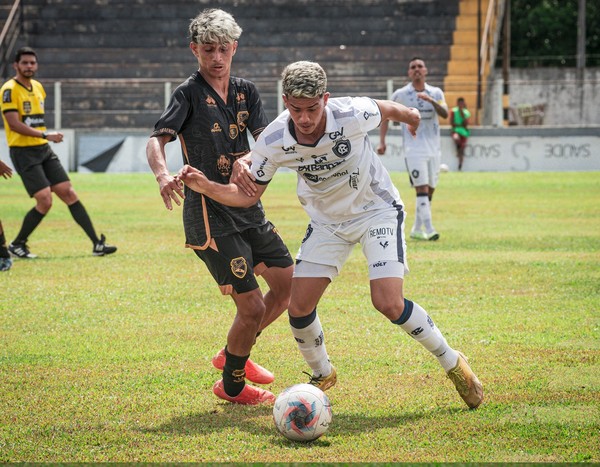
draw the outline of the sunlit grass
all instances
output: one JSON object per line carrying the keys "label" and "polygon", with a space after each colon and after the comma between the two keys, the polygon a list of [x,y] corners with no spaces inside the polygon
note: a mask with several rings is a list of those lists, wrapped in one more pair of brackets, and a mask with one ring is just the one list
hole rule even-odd
{"label": "sunlit grass", "polygon": [[[327,291],[318,307],[328,349],[339,375],[338,385],[330,392],[335,417],[329,432],[312,445],[292,443],[275,432],[269,407],[245,407],[222,403],[210,389],[220,374],[210,366],[210,358],[222,346],[234,312],[231,300],[222,297],[201,262],[184,246],[180,208],[165,210],[151,174],[72,174],[75,187],[99,231],[120,248],[117,254],[102,258],[92,257],[90,243],[59,200],[30,239],[30,249],[41,257],[34,261],[16,261],[10,272],[0,274],[0,462],[187,462],[600,462],[600,178],[598,173],[444,173],[433,202],[434,222],[442,237],[438,242],[408,242],[410,273],[406,279],[405,294],[426,308],[452,345],[466,353],[485,387],[486,401],[477,411],[468,411],[434,358],[374,310],[370,302],[367,273],[360,249],[354,251],[341,275]],[[296,348],[284,316],[261,335],[252,357],[274,371],[278,379],[268,388],[276,393],[304,378],[307,369]],[[278,173],[263,200],[268,214],[294,253],[298,247],[308,221],[295,197],[295,175]],[[9,241],[14,237],[31,202],[17,177],[0,181],[2,204],[0,215]],[[409,230],[414,218],[414,194],[404,173],[393,176],[407,206]]]}

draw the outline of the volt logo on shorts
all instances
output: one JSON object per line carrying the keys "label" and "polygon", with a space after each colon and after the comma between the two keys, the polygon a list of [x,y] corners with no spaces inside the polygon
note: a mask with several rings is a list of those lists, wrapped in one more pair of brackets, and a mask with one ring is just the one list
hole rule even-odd
{"label": "volt logo on shorts", "polygon": [[232,272],[236,277],[241,279],[245,277],[248,271],[248,267],[247,264],[246,259],[242,257],[238,257],[231,260],[230,264]]}

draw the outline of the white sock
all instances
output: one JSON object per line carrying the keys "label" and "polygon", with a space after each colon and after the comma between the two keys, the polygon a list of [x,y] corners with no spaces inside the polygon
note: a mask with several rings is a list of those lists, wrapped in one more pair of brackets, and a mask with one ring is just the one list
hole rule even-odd
{"label": "white sock", "polygon": [[318,316],[315,309],[314,314],[314,320],[309,324],[301,329],[293,326],[298,321],[290,317],[290,324],[292,332],[301,353],[306,362],[311,368],[314,376],[327,376],[331,374],[332,368],[329,360],[324,341],[324,333]]}
{"label": "white sock", "polygon": [[416,213],[419,220],[424,226],[427,233],[431,233],[434,229],[432,225],[432,221],[431,206],[427,194],[417,195],[416,200]]}
{"label": "white sock", "polygon": [[[406,321],[402,323],[395,322],[395,324],[399,324],[401,328],[422,345],[436,357],[443,368],[447,372],[456,366],[458,359],[458,352],[450,347],[441,332],[435,325],[433,321],[422,307],[416,303],[409,300],[405,299],[405,308],[412,306],[412,312]],[[400,319],[406,316],[403,314]]]}

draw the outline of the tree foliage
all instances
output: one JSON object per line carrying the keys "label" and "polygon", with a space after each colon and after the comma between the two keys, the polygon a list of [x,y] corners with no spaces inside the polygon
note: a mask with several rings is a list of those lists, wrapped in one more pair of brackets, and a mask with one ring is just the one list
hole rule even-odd
{"label": "tree foliage", "polygon": [[[519,67],[538,66],[575,66],[577,54],[578,0],[511,0],[511,66]],[[586,50],[587,66],[600,66],[600,3],[596,0],[586,0]]]}

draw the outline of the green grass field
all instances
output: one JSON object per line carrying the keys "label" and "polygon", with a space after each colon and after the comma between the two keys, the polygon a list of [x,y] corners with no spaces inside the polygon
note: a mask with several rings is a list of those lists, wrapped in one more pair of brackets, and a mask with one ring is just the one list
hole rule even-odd
{"label": "green grass field", "polygon": [[[406,296],[424,305],[453,346],[467,354],[486,391],[485,401],[477,411],[468,410],[433,357],[373,309],[369,298],[367,270],[358,248],[318,307],[330,356],[338,371],[338,385],[329,392],[334,412],[333,425],[324,437],[309,445],[290,442],[277,433],[268,407],[237,406],[217,400],[210,388],[219,375],[209,360],[222,345],[234,313],[231,299],[222,297],[200,261],[184,246],[180,207],[171,212],[164,208],[151,174],[72,174],[74,185],[98,230],[120,249],[110,257],[92,257],[90,243],[59,200],[30,240],[30,249],[41,257],[33,261],[16,261],[11,271],[0,274],[0,462],[314,462],[600,462],[600,173],[443,173],[433,204],[435,226],[441,234],[440,242],[408,242],[410,272],[405,285]],[[291,384],[307,381],[301,371],[308,371],[295,345],[284,316],[262,333],[252,357],[275,372],[277,378],[269,388],[276,394]],[[295,197],[295,174],[279,173],[263,199],[267,212],[294,254],[308,222]],[[9,241],[17,234],[24,213],[32,207],[18,177],[0,181],[1,218]],[[408,230],[414,219],[414,196],[404,173],[393,174],[408,209]]]}

